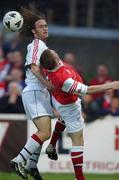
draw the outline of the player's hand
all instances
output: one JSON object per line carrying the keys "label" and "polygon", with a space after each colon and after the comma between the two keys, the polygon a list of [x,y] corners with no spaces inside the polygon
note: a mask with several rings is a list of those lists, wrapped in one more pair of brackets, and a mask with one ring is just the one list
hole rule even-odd
{"label": "player's hand", "polygon": [[47,81],[46,84],[47,89],[52,92],[53,91],[55,90],[55,86],[49,81]]}
{"label": "player's hand", "polygon": [[116,90],[119,89],[119,81],[114,81],[110,84],[112,84],[112,89]]}
{"label": "player's hand", "polygon": [[17,97],[19,97],[15,94],[11,94],[9,97],[9,101],[8,99],[9,103],[10,104],[15,104],[17,100]]}

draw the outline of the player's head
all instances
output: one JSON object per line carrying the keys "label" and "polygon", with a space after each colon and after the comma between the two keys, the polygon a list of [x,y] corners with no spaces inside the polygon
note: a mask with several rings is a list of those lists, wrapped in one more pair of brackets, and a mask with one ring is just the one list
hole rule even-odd
{"label": "player's head", "polygon": [[103,64],[99,64],[101,65],[98,65],[97,70],[97,75],[100,77],[107,77],[108,75],[108,71],[107,67]]}
{"label": "player's head", "polygon": [[52,70],[59,66],[59,61],[60,59],[57,53],[53,50],[48,49],[46,50],[42,53],[40,60],[40,63],[45,69]]}
{"label": "player's head", "polygon": [[73,52],[69,52],[64,55],[64,60],[63,58],[64,62],[65,62],[70,65],[74,67],[76,63],[76,59],[75,54],[71,53]]}
{"label": "player's head", "polygon": [[22,6],[20,14],[21,13],[22,15],[24,19],[24,23],[22,28],[21,30],[21,34],[26,37],[31,37],[31,36],[35,38],[42,39],[40,40],[46,41],[46,40],[48,36],[48,28],[45,15],[41,12],[37,10],[37,9],[34,5],[30,5],[29,8],[23,8]]}

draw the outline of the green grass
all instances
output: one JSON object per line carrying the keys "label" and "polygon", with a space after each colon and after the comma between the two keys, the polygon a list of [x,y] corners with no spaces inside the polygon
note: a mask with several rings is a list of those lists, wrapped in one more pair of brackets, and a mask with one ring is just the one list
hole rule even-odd
{"label": "green grass", "polygon": [[[69,174],[63,173],[65,174],[61,173],[63,174],[56,173],[58,174],[42,174],[42,176],[44,179],[45,180],[74,180],[74,178],[73,174]],[[119,178],[119,174],[111,175],[92,175],[87,174],[85,175],[86,179],[87,180],[118,180]],[[16,175],[12,173],[0,173],[0,180],[21,180],[21,178]],[[33,179],[29,177],[29,180],[33,180]]]}

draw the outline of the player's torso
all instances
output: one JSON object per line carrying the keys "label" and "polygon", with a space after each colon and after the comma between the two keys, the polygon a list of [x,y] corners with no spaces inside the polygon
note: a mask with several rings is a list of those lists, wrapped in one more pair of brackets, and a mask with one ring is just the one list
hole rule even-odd
{"label": "player's torso", "polygon": [[[37,60],[37,64],[39,67],[40,65],[40,59],[38,62],[37,59],[41,58],[40,57],[40,51],[38,51],[38,49],[40,45],[40,43],[38,39],[35,39],[37,40],[33,40],[29,45],[28,43],[27,50],[26,59],[25,66],[33,63],[36,63],[36,62]],[[26,77],[25,81],[27,85],[27,86],[25,90],[27,89],[29,90],[33,89],[32,90],[36,89],[37,90],[42,89],[40,90],[44,89],[44,86],[42,84],[32,72],[31,69],[27,68],[26,71]]]}

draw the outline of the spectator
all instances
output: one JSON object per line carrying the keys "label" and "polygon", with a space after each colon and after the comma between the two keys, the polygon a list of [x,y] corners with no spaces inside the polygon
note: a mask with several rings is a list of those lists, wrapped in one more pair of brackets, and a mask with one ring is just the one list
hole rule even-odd
{"label": "spectator", "polygon": [[109,109],[106,109],[102,111],[102,115],[104,116],[109,114],[113,116],[119,116],[119,98],[117,97],[113,97],[111,103],[111,105]]}
{"label": "spectator", "polygon": [[23,69],[23,57],[21,51],[11,51],[6,55],[8,60],[11,65],[11,68],[14,68]]}
{"label": "spectator", "polygon": [[73,67],[75,67],[76,62],[76,58],[74,54],[70,52],[68,54],[67,52],[64,56],[63,61],[72,66]]}
{"label": "spectator", "polygon": [[23,70],[23,57],[21,52],[19,51],[15,51],[13,54],[13,68],[17,68]]}
{"label": "spectator", "polygon": [[63,60],[64,62],[70,65],[75,69],[76,69],[76,70],[80,75],[82,78],[83,82],[86,82],[83,76],[82,67],[77,63],[75,54],[74,54],[70,52],[69,52],[65,54]]}
{"label": "spectator", "polygon": [[111,104],[111,106],[110,111],[111,115],[115,116],[119,116],[119,98],[115,97],[113,97]]}
{"label": "spectator", "polygon": [[114,90],[110,89],[106,91],[105,91],[104,95],[98,98],[96,101],[99,111],[99,115],[102,115],[102,112],[104,112],[108,110],[110,108],[112,99],[114,96],[114,92],[115,94]]}
{"label": "spectator", "polygon": [[87,94],[88,95],[83,96],[82,101],[82,109],[84,118],[86,122],[91,122],[98,118],[98,106],[97,105],[93,100],[92,96]]}
{"label": "spectator", "polygon": [[15,52],[11,51],[10,52],[6,54],[7,59],[8,61],[11,65],[11,67],[14,61],[14,53]]}
{"label": "spectator", "polygon": [[12,69],[10,73],[7,77],[7,79],[10,83],[10,81],[14,81],[18,83],[22,90],[25,86],[25,83],[23,79],[23,71],[19,69],[15,69],[17,68],[13,69]]}
{"label": "spectator", "polygon": [[[112,79],[109,75],[109,74],[108,70],[106,66],[102,64],[103,65],[98,65],[97,70],[97,76],[93,79],[91,80],[90,85],[100,85],[110,81],[112,81]],[[96,93],[98,94],[94,94],[93,97],[94,100],[103,95],[103,93]]]}
{"label": "spectator", "polygon": [[3,47],[6,54],[10,53],[8,52],[19,51],[21,48],[21,44],[20,40],[19,33],[17,33],[8,40],[6,41],[8,42],[5,42]]}
{"label": "spectator", "polygon": [[116,91],[116,96],[119,97],[119,90]]}
{"label": "spectator", "polygon": [[0,104],[2,104],[2,106],[0,106],[0,113],[24,113],[24,110],[22,102],[21,93],[21,87],[15,82],[11,82],[10,84],[9,82],[8,89],[8,94],[4,95],[0,100]]}
{"label": "spectator", "polygon": [[4,57],[4,53],[2,48],[0,46],[0,97],[2,97],[4,95],[6,86],[6,77],[8,73],[10,68],[10,64],[8,62]]}
{"label": "spectator", "polygon": [[9,52],[7,55],[8,61],[10,62],[11,66],[10,70],[14,69],[18,69],[22,71],[23,73],[22,74],[24,75],[22,75],[25,80],[24,70],[23,61],[23,57],[21,51],[12,51],[14,52]]}

